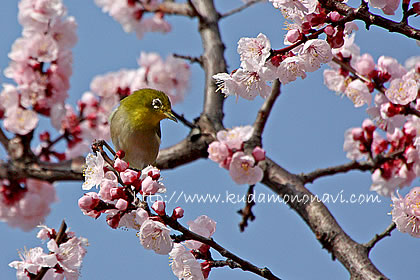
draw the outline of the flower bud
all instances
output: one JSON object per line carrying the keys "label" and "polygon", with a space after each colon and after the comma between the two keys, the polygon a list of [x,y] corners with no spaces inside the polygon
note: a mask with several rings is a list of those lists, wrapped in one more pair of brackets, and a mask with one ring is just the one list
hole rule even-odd
{"label": "flower bud", "polygon": [[165,208],[166,206],[164,202],[159,200],[154,202],[151,208],[159,215],[165,215]]}

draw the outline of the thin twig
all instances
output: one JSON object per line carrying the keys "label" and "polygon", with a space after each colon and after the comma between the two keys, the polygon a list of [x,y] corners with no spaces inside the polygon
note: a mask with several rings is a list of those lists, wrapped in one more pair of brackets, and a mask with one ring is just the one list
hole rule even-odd
{"label": "thin twig", "polygon": [[363,245],[366,247],[366,248],[369,253],[373,247],[381,240],[387,236],[391,236],[391,232],[396,228],[396,225],[393,221],[385,230],[385,231],[379,234],[376,234],[370,241]]}
{"label": "thin twig", "polygon": [[242,220],[239,225],[240,229],[242,233],[248,225],[248,220],[252,221],[256,218],[252,211],[252,208],[255,204],[254,189],[255,185],[250,185],[247,194],[246,199],[246,203],[243,209],[241,209],[237,212],[242,216]]}
{"label": "thin twig", "polygon": [[[340,59],[335,56],[334,55],[332,61],[339,65],[339,66],[355,75],[356,77],[366,83],[372,83],[372,82],[370,79],[362,75],[355,70],[350,64],[340,60]],[[386,88],[385,88],[382,86],[380,86],[375,83],[373,83],[375,85],[375,89],[376,89],[382,93],[385,94]]]}
{"label": "thin twig", "polygon": [[261,107],[257,115],[257,117],[254,123],[254,135],[259,138],[261,139],[262,135],[264,129],[269,116],[276,100],[280,94],[280,88],[281,84],[278,79],[276,79],[273,84],[272,90],[270,95],[267,98]]}
{"label": "thin twig", "polygon": [[181,121],[184,125],[192,129],[197,127],[197,126],[193,124],[193,123],[186,119],[185,120],[184,114],[181,114],[181,115],[177,113],[172,110],[172,112],[177,119]]}
{"label": "thin twig", "polygon": [[304,174],[304,173],[299,175],[302,179],[305,185],[307,183],[311,183],[315,180],[321,177],[334,175],[340,173],[344,173],[348,172],[352,170],[356,170],[365,171],[371,170],[376,167],[375,166],[372,162],[368,161],[359,162],[357,161],[351,161],[351,162],[341,165],[324,168],[320,168],[308,173]]}
{"label": "thin twig", "polygon": [[328,0],[318,0],[322,7],[330,11],[336,11],[344,15],[350,15],[351,13],[351,18],[363,21],[365,23],[367,30],[371,25],[375,25],[384,28],[390,32],[394,32],[399,33],[413,39],[420,40],[420,30],[414,28],[410,26],[404,22],[397,22],[387,19],[375,14],[371,13],[366,5],[362,5],[358,8],[353,8],[345,4],[338,1]]}
{"label": "thin twig", "polygon": [[[61,224],[60,228],[56,237],[55,240],[58,246],[65,241],[66,237],[66,232],[67,226],[64,220],[63,220]],[[36,280],[41,280],[45,275],[50,268],[51,267],[42,267],[38,273],[33,277],[31,277],[31,279]]]}
{"label": "thin twig", "polygon": [[260,268],[232,253],[220,245],[211,238],[206,238],[191,231],[186,228],[177,221],[178,220],[173,219],[166,215],[162,215],[161,217],[165,224],[176,230],[180,232],[184,235],[185,240],[195,240],[203,243],[209,246],[217,251],[224,257],[231,260],[237,264],[237,267],[245,271],[249,271],[254,273],[264,278],[272,280],[278,280],[281,279],[272,274],[268,268]]}
{"label": "thin twig", "polygon": [[202,57],[195,57],[184,55],[173,53],[173,55],[174,57],[184,59],[190,61],[190,63],[197,63],[201,65],[203,64]]}
{"label": "thin twig", "polygon": [[266,0],[251,0],[243,5],[233,9],[227,12],[220,15],[220,18],[224,18],[240,12],[245,9],[255,4],[260,2],[264,2]]}

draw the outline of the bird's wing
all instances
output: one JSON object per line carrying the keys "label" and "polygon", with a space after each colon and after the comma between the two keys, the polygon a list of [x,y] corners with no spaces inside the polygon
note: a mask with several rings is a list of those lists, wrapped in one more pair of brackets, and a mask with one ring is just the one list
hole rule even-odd
{"label": "bird's wing", "polygon": [[156,128],[156,133],[158,136],[160,140],[161,138],[161,131],[160,122]]}

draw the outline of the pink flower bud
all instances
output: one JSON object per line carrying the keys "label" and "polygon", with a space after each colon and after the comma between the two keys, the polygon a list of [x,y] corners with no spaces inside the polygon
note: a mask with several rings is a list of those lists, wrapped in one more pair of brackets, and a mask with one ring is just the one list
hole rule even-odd
{"label": "pink flower bud", "polygon": [[265,158],[265,150],[258,146],[256,147],[255,147],[252,153],[252,154],[254,158],[257,162],[260,161],[264,160]]}
{"label": "pink flower bud", "polygon": [[302,38],[302,35],[299,30],[295,29],[292,29],[288,31],[286,37],[287,41],[291,42],[289,43],[294,43],[298,41],[298,40]]}
{"label": "pink flower bud", "polygon": [[121,180],[122,180],[124,184],[129,185],[133,183],[138,177],[138,172],[131,169],[126,169],[124,172],[120,173]]}
{"label": "pink flower bud", "polygon": [[116,152],[116,156],[120,159],[124,158],[125,156],[125,152],[123,150],[119,150]]}
{"label": "pink flower bud", "polygon": [[118,213],[112,216],[110,215],[108,215],[106,219],[107,221],[107,223],[111,228],[116,229],[118,227],[121,217],[122,216]]}
{"label": "pink flower bud", "polygon": [[142,182],[141,185],[142,186],[141,189],[144,195],[152,195],[156,193],[159,189],[159,187],[160,187],[158,182],[153,180],[152,177],[147,176]]}
{"label": "pink flower bud", "polygon": [[151,208],[159,215],[165,215],[165,207],[166,207],[164,202],[162,201],[155,201],[152,206]]}
{"label": "pink flower bud", "polygon": [[113,200],[121,198],[125,198],[126,196],[122,188],[117,187],[115,188],[111,188],[109,192],[111,196],[111,200]]}
{"label": "pink flower bud", "polygon": [[128,164],[124,161],[119,158],[117,158],[114,163],[114,167],[116,171],[121,172],[125,171],[128,167]]}
{"label": "pink flower bud", "polygon": [[340,20],[341,19],[341,15],[336,11],[332,11],[334,12],[329,13],[329,18],[330,18],[332,22],[336,22]]}
{"label": "pink flower bud", "polygon": [[182,218],[184,214],[184,210],[180,207],[176,207],[173,211],[172,218],[177,219]]}
{"label": "pink flower bud", "polygon": [[335,28],[333,26],[329,25],[327,26],[326,26],[324,30],[325,34],[327,34],[327,36],[333,36],[335,32]]}
{"label": "pink flower bud", "polygon": [[360,128],[353,128],[351,132],[352,134],[353,139],[356,141],[364,141],[364,133],[362,129]]}
{"label": "pink flower bud", "polygon": [[376,130],[376,127],[372,121],[372,120],[369,119],[365,119],[362,124],[362,128],[370,135]]}
{"label": "pink flower bud", "polygon": [[128,205],[128,204],[127,200],[123,199],[118,199],[118,200],[115,206],[118,210],[123,211],[125,211],[127,209]]}
{"label": "pink flower bud", "polygon": [[99,204],[100,198],[99,198],[97,193],[95,192],[90,192],[83,195],[78,201],[78,203],[79,207],[83,210],[90,211],[92,210]]}
{"label": "pink flower bud", "polygon": [[156,168],[152,168],[148,173],[148,177],[149,175],[152,179],[157,181],[160,177],[160,170]]}
{"label": "pink flower bud", "polygon": [[203,262],[199,265],[201,265],[201,269],[205,280],[206,279],[207,279],[211,270],[211,266],[209,262],[207,260]]}

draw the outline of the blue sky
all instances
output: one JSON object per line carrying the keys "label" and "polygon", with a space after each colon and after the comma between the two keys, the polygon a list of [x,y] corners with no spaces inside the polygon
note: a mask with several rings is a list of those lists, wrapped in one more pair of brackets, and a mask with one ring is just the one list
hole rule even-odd
{"label": "blue sky", "polygon": [[[239,232],[238,224],[241,217],[235,212],[243,207],[243,203],[189,203],[182,200],[167,204],[167,210],[180,206],[185,209],[185,217],[179,221],[185,224],[203,213],[218,222],[214,239],[233,252],[260,267],[268,266],[273,273],[283,279],[349,279],[348,273],[339,262],[331,260],[329,253],[321,247],[310,230],[298,215],[285,204],[260,202],[253,208],[256,218],[243,233]],[[307,78],[284,86],[270,118],[262,141],[268,155],[283,167],[294,173],[307,172],[317,168],[331,166],[348,162],[342,149],[344,132],[349,127],[360,126],[366,116],[365,107],[356,109],[348,99],[337,96],[323,85],[322,70],[307,74]],[[202,50],[196,20],[172,16],[167,17],[174,30],[168,34],[147,34],[141,41],[133,34],[125,34],[120,25],[98,8],[93,1],[64,0],[68,13],[77,19],[79,41],[74,50],[74,72],[72,76],[69,103],[74,104],[89,87],[90,82],[95,75],[126,68],[137,68],[136,61],[141,51],[156,51],[164,57],[171,53],[199,56]],[[140,244],[134,231],[114,230],[107,226],[103,217],[95,220],[82,214],[76,203],[83,194],[80,183],[60,183],[56,185],[60,201],[52,205],[52,212],[45,222],[48,226],[58,228],[63,217],[75,233],[89,239],[90,245],[81,270],[81,279],[114,279],[121,277],[132,279],[177,279],[170,270],[168,258],[145,250]],[[268,3],[254,6],[240,14],[229,17],[221,23],[222,38],[225,42],[227,63],[230,71],[239,66],[239,56],[236,52],[237,41],[242,37],[256,37],[260,31],[268,36],[274,48],[281,48],[285,31],[281,14]],[[246,194],[248,187],[235,185],[228,173],[209,160],[200,160],[179,168],[162,172],[169,195],[210,193],[225,198],[227,192],[240,196]],[[379,197],[382,202],[365,204],[327,203],[327,206],[347,233],[358,242],[367,242],[377,233],[381,232],[391,223],[389,198]],[[420,279],[418,240],[394,230],[392,237],[380,242],[370,253],[374,263],[390,279]],[[362,53],[369,52],[376,59],[381,55],[393,56],[402,63],[409,57],[419,53],[419,49],[413,40],[371,26],[371,32],[364,31],[360,23],[361,31],[357,32],[356,39]],[[373,194],[369,189],[371,182],[369,173],[354,172],[320,179],[306,187],[322,197],[325,193],[335,196],[342,192],[343,196]],[[27,233],[1,223],[0,258],[0,274],[3,279],[13,279],[16,271],[8,267],[8,263],[18,258],[17,249],[41,246],[35,231]],[[4,0],[0,14],[0,70],[6,68],[9,62],[7,55],[14,40],[20,36],[21,28],[17,22],[17,2]],[[231,97],[225,101],[225,127],[252,124],[263,99],[259,98],[252,102]],[[174,110],[192,120],[199,115],[203,98],[203,71],[196,65],[192,65],[191,85],[184,102],[175,106]],[[162,124],[163,148],[174,144],[187,135],[188,130],[182,125],[164,120]],[[261,279],[250,273],[225,268],[211,270],[210,279]],[[216,7],[222,12],[242,4],[240,0],[228,1],[216,0]],[[255,188],[258,194],[271,194],[270,190],[259,183]],[[0,81],[8,81],[1,74]],[[49,122],[41,122],[44,129]],[[420,26],[419,19],[413,25]],[[221,258],[214,252],[215,259]],[[418,178],[413,184],[418,185]]]}

